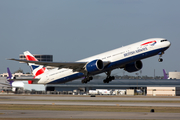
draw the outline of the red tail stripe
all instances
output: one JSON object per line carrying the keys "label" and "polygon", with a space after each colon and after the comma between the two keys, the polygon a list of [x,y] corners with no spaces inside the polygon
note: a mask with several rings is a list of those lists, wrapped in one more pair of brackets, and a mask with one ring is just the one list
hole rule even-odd
{"label": "red tail stripe", "polygon": [[35,57],[28,55],[24,56],[26,57],[26,60],[33,61],[38,61]]}
{"label": "red tail stripe", "polygon": [[36,73],[34,77],[34,78],[38,76],[39,75],[40,75],[45,72],[46,68],[44,67],[40,69],[36,72]]}

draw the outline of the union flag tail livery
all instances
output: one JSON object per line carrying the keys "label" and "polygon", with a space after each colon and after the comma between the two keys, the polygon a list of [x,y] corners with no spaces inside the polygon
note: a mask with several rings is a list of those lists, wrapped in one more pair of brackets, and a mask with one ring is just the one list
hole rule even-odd
{"label": "union flag tail livery", "polygon": [[[41,78],[41,76],[44,72],[48,71],[47,68],[43,67],[42,65],[38,65],[33,63],[28,63],[28,65],[29,65],[32,72],[34,76],[34,78]],[[26,60],[31,61],[38,61],[29,51],[25,51],[24,54],[26,58]],[[32,84],[30,82],[29,80],[29,84]]]}

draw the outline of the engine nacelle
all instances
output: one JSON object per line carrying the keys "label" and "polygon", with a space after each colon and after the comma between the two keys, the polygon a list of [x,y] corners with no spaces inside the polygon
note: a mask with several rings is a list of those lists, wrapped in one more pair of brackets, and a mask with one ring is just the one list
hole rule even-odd
{"label": "engine nacelle", "polygon": [[124,69],[125,70],[128,72],[135,72],[141,69],[142,69],[143,65],[141,61],[137,61],[127,64],[126,65]]}
{"label": "engine nacelle", "polygon": [[103,62],[102,60],[94,60],[92,61],[88,63],[87,63],[86,67],[86,71],[89,73],[95,72],[98,71],[103,70],[104,67]]}

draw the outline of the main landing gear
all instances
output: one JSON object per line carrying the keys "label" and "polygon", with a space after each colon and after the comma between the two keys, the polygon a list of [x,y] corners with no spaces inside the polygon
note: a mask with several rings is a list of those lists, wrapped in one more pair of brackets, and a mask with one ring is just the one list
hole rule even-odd
{"label": "main landing gear", "polygon": [[161,58],[164,53],[165,52],[161,52],[158,54],[160,58],[158,60],[159,62],[163,62],[163,59]]}
{"label": "main landing gear", "polygon": [[86,76],[81,82],[84,83],[86,83],[93,79],[93,77]]}
{"label": "main landing gear", "polygon": [[108,83],[116,78],[113,76],[107,76],[107,78],[103,80],[104,83]]}
{"label": "main landing gear", "polygon": [[104,83],[108,83],[116,78],[114,76],[110,76],[111,72],[111,71],[108,72],[106,72],[107,78],[103,80]]}

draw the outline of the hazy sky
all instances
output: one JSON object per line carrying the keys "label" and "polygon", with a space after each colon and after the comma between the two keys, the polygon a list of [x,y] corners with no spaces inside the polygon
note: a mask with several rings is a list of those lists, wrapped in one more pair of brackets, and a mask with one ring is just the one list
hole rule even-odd
{"label": "hazy sky", "polygon": [[[6,58],[19,58],[19,54],[21,54],[27,50],[34,54],[52,54],[55,62],[63,61],[61,62],[76,61],[97,54],[149,38],[160,37],[166,38],[172,43],[171,47],[167,50],[163,56],[164,61],[160,64],[158,61],[159,56],[155,56],[144,60],[142,60],[143,64],[142,75],[154,76],[154,68],[156,71],[156,75],[162,75],[162,69],[165,68],[167,72],[176,70],[180,72],[180,47],[180,1],[178,0],[0,0],[0,51],[1,55],[0,60],[0,73],[5,73],[7,67],[10,67],[12,73],[20,68],[27,72],[31,71],[26,64],[19,63],[14,61],[6,60]],[[119,75],[123,75],[123,70],[117,70],[112,73],[115,74],[119,73]],[[136,75],[132,73],[128,75]]]}

